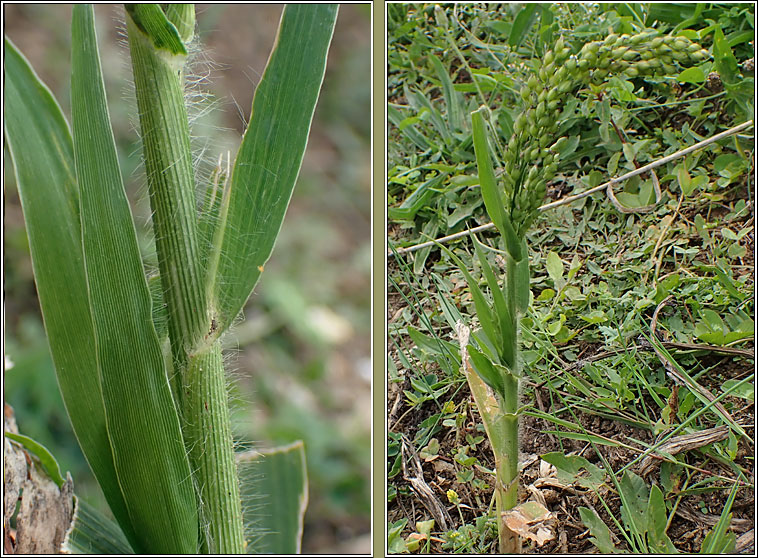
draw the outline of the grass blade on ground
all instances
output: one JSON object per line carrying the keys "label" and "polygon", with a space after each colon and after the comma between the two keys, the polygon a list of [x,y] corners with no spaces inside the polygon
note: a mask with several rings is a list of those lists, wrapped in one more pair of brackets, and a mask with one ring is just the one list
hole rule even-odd
{"label": "grass blade on ground", "polygon": [[678,552],[666,532],[668,519],[666,507],[662,490],[654,483],[651,487],[646,514],[649,520],[647,537],[650,551],[663,554],[674,554]]}
{"label": "grass blade on ground", "polygon": [[438,57],[434,55],[430,55],[430,60],[442,85],[443,94],[447,108],[447,116],[449,128],[452,132],[457,132],[463,129],[463,120],[459,98],[448,72]]}
{"label": "grass blade on ground", "polygon": [[616,546],[612,543],[610,530],[598,515],[595,510],[585,507],[580,507],[579,510],[582,520],[589,529],[589,531],[592,536],[590,540],[603,554],[615,554],[620,552]]}
{"label": "grass blade on ground", "polygon": [[717,523],[713,528],[706,536],[701,547],[701,554],[735,554],[736,536],[734,532],[727,532],[731,522],[732,516],[731,510],[740,484],[735,483],[732,488],[727,501]]}
{"label": "grass blade on ground", "polygon": [[648,336],[644,331],[642,334],[654,349],[669,375],[679,383],[684,384],[689,390],[705,407],[710,409],[730,426],[733,430],[752,442],[752,439],[745,431],[731,416],[728,412],[708,390],[696,382],[676,361],[668,351],[654,335]]}

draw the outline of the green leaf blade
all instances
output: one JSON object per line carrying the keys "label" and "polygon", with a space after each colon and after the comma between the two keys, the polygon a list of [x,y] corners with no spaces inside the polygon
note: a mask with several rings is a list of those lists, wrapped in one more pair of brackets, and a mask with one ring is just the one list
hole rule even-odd
{"label": "green leaf blade", "polygon": [[55,458],[46,447],[35,440],[27,436],[11,432],[4,432],[5,437],[15,441],[20,444],[26,449],[35,454],[40,461],[41,465],[48,475],[56,484],[60,488],[65,482],[60,470],[59,464]]}
{"label": "green leaf blade", "polygon": [[225,233],[216,249],[220,250],[219,267],[212,287],[221,332],[228,327],[242,308],[257,282],[272,251],[300,169],[314,111],[325,71],[327,52],[332,36],[337,13],[337,5],[288,5],[283,12],[276,44],[255,94],[250,122],[236,159],[231,179],[231,192]]}
{"label": "green leaf blade", "polygon": [[75,501],[75,508],[71,526],[62,544],[61,551],[70,554],[133,554],[133,551],[118,525],[83,500],[77,497]]}
{"label": "green leaf blade", "polygon": [[49,345],[61,394],[78,441],[115,517],[123,524],[126,535],[133,542],[137,538],[129,525],[126,507],[119,487],[106,430],[105,412],[100,390],[95,352],[94,331],[89,309],[79,221],[79,193],[74,168],[73,144],[68,125],[59,106],[48,89],[39,79],[23,56],[11,42],[6,39],[5,76],[6,140],[13,162],[28,235],[35,280]]}
{"label": "green leaf blade", "polygon": [[522,43],[528,34],[538,15],[537,9],[539,6],[535,3],[526,3],[520,10],[516,16],[510,33],[508,42],[512,48],[517,49]]}
{"label": "green leaf blade", "polygon": [[107,108],[94,28],[94,13],[91,5],[76,5],[72,24],[72,107],[75,163],[81,191],[82,240],[97,354],[108,433],[118,478],[133,527],[142,549],[157,553],[194,553],[197,548],[198,525],[195,495],[176,410],[167,379],[161,348],[152,322],[151,301],[139,254],[135,230],[120,174]]}
{"label": "green leaf blade", "polygon": [[452,81],[447,70],[437,56],[431,54],[430,60],[439,79],[442,85],[443,90],[443,94],[447,108],[447,118],[450,129],[454,132],[463,130],[463,117],[461,111],[461,107]]}
{"label": "green leaf blade", "polygon": [[503,364],[514,370],[516,365],[516,350],[517,325],[514,320],[515,304],[510,304],[499,285],[480,242],[474,236],[474,242],[477,255],[493,298],[494,309],[493,318],[498,324],[499,338],[491,338],[498,348],[498,352]]}
{"label": "green leaf blade", "polygon": [[586,507],[580,507],[579,510],[581,518],[584,523],[589,529],[592,536],[590,540],[602,553],[609,554],[615,554],[620,552],[612,542],[610,530],[594,510]]}
{"label": "green leaf blade", "polygon": [[473,276],[468,271],[464,263],[451,251],[442,245],[439,245],[453,260],[462,272],[470,289],[475,306],[477,316],[484,332],[489,340],[493,343],[499,345],[501,335],[498,322],[491,306],[487,301]]}
{"label": "green leaf blade", "polygon": [[652,484],[646,514],[649,519],[649,526],[648,537],[650,548],[653,552],[664,554],[676,554],[677,550],[670,539],[666,532],[668,518],[666,513],[667,509],[665,503],[663,493],[657,485]]}
{"label": "green leaf blade", "polygon": [[506,397],[506,387],[505,374],[507,373],[503,367],[499,367],[483,354],[473,347],[469,346],[468,349],[469,355],[473,368],[480,378],[502,398]]}
{"label": "green leaf blade", "polygon": [[295,554],[301,552],[301,542],[308,487],[304,443],[299,441],[290,445],[260,452],[252,452],[238,455],[238,462],[244,518],[247,530],[252,539],[248,544],[247,552],[255,554],[273,554],[282,555]]}
{"label": "green leaf blade", "polygon": [[477,111],[471,112],[473,141],[482,196],[488,214],[500,233],[505,235],[505,210],[502,198],[498,189],[490,157],[483,115],[487,107],[480,107]]}
{"label": "green leaf blade", "polygon": [[150,39],[156,49],[165,50],[173,55],[186,55],[187,51],[179,32],[176,27],[167,17],[160,5],[156,4],[126,4],[125,8],[134,22]]}

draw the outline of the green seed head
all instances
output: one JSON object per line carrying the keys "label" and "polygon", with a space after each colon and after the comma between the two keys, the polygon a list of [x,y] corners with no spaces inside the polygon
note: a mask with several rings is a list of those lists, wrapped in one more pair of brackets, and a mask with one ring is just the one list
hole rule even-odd
{"label": "green seed head", "polygon": [[562,67],[558,69],[554,75],[554,79],[550,83],[559,83],[565,80],[570,76],[569,71],[575,71],[575,67],[570,69],[568,65]]}
{"label": "green seed head", "polygon": [[690,57],[689,53],[685,50],[681,51],[678,51],[674,53],[674,57],[679,64],[684,64],[689,61]]}
{"label": "green seed head", "polygon": [[593,73],[592,77],[592,81],[598,83],[596,82],[601,82],[605,80],[605,79],[609,74],[607,70],[603,69],[598,69]]}
{"label": "green seed head", "polygon": [[519,134],[524,130],[526,123],[526,118],[524,114],[525,113],[521,113],[517,118],[514,124],[514,132],[515,134]]}
{"label": "green seed head", "polygon": [[564,41],[562,36],[557,39],[557,40],[554,47],[554,52],[559,53],[563,50],[565,46]]}
{"label": "green seed head", "polygon": [[653,29],[634,35],[609,35],[604,41],[585,44],[578,55],[572,55],[560,37],[552,50],[545,54],[542,65],[528,79],[519,92],[527,109],[519,115],[514,124],[514,133],[507,145],[503,160],[502,178],[508,213],[518,234],[523,234],[534,219],[545,195],[546,185],[557,173],[561,150],[567,142],[565,136],[553,141],[558,127],[561,105],[566,95],[588,81],[599,85],[611,75],[621,75],[629,79],[662,71],[674,73],[678,65],[685,66],[705,59],[710,53],[684,37],[661,36]]}
{"label": "green seed head", "polygon": [[674,40],[673,45],[672,45],[674,49],[679,51],[688,49],[689,44],[690,44],[688,40],[683,38],[678,38]]}
{"label": "green seed head", "polygon": [[627,46],[618,46],[611,51],[611,57],[614,59],[619,60],[617,59],[622,59],[623,55],[627,52],[628,48]]}

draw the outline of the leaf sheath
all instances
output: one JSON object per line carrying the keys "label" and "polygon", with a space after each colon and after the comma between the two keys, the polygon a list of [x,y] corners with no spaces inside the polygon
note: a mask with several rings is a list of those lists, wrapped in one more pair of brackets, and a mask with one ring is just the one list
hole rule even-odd
{"label": "leaf sheath", "polygon": [[72,114],[75,163],[80,189],[83,252],[95,338],[96,354],[106,413],[106,423],[117,474],[132,524],[143,549],[157,553],[191,553],[197,550],[197,515],[188,459],[185,453],[178,417],[167,379],[163,357],[152,320],[151,300],[140,257],[135,230],[122,182],[109,120],[95,34],[92,5],[76,5],[72,26]]}
{"label": "leaf sheath", "polygon": [[208,330],[210,321],[208,316],[198,238],[195,199],[195,184],[190,145],[188,120],[183,93],[183,63],[185,57],[157,50],[150,37],[143,32],[131,18],[127,16],[127,28],[134,78],[145,162],[162,287],[167,309],[170,341],[177,369],[181,370],[189,352]]}

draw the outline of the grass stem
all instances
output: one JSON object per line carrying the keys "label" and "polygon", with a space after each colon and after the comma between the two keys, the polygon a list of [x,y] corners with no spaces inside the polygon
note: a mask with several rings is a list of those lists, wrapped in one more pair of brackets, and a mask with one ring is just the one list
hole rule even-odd
{"label": "grass stem", "polygon": [[216,342],[189,359],[184,390],[186,409],[185,441],[189,449],[190,463],[198,480],[201,503],[200,511],[202,552],[219,554],[244,553],[244,534],[237,471],[234,455],[223,363],[220,342]]}

